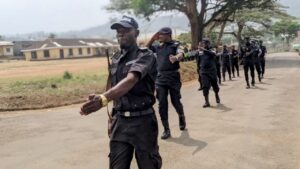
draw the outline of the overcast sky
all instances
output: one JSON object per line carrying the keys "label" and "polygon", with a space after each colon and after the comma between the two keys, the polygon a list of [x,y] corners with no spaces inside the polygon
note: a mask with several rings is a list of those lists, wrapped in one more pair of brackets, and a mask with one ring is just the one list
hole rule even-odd
{"label": "overcast sky", "polygon": [[[107,22],[112,15],[102,8],[109,3],[109,0],[0,0],[0,35],[15,34],[29,33],[37,31],[54,32],[60,32],[74,30],[80,30],[100,25]],[[292,0],[280,0],[287,2]]]}
{"label": "overcast sky", "polygon": [[0,0],[0,34],[7,34],[28,33],[36,31],[56,32],[61,31],[79,30],[95,26],[100,25],[108,21],[111,14],[104,10],[103,7],[109,3],[109,0]]}

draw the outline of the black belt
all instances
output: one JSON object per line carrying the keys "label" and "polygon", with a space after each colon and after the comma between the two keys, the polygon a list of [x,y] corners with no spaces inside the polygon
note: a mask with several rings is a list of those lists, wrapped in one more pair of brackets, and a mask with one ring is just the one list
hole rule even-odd
{"label": "black belt", "polygon": [[140,111],[117,111],[117,115],[118,114],[125,117],[137,117],[146,115],[153,114],[154,112],[153,108],[148,108],[148,109]]}

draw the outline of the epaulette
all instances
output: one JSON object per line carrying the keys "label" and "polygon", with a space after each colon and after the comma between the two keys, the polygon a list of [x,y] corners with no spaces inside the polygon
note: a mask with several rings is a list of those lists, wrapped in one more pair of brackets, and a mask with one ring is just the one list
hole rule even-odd
{"label": "epaulette", "polygon": [[114,53],[113,54],[111,58],[116,59],[118,59],[121,55],[121,51],[119,50]]}

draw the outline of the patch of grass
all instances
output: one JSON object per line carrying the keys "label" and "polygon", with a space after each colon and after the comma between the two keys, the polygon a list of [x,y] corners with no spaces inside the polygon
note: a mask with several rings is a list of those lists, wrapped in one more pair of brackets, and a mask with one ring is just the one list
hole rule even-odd
{"label": "patch of grass", "polygon": [[89,94],[94,93],[98,93],[102,92],[106,83],[107,75],[103,74],[98,75],[96,74],[75,74],[71,76],[74,78],[65,78],[65,76],[57,77],[45,78],[33,79],[35,80],[12,81],[11,83],[7,83],[0,88],[0,110],[6,110],[29,109],[43,108],[50,107],[54,107],[82,102]]}
{"label": "patch of grass", "polygon": [[[75,73],[66,71],[60,75],[53,76],[49,77],[38,77],[22,79],[13,79],[4,81],[0,81],[0,111],[13,110],[18,110],[35,109],[55,107],[67,105],[84,102],[89,94],[94,93],[99,93],[103,92],[105,87],[107,78],[107,74],[103,72],[101,73],[97,72]],[[185,82],[196,79],[198,77],[196,68],[196,64],[193,60],[192,62],[187,62],[181,63],[181,77],[183,82]]]}

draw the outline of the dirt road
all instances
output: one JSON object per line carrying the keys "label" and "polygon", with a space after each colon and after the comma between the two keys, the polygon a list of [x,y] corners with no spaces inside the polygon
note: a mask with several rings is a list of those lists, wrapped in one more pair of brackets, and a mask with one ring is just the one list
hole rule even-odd
{"label": "dirt road", "polygon": [[[269,67],[267,70],[266,77],[261,84],[257,84],[256,88],[246,90],[243,76],[221,86],[221,93],[222,105],[216,105],[213,97],[210,98],[213,107],[209,109],[202,109],[203,99],[202,94],[196,90],[198,86],[197,82],[192,82],[185,85],[182,90],[183,100],[187,118],[188,130],[183,132],[179,131],[177,118],[173,108],[170,109],[170,120],[173,139],[166,141],[159,140],[161,154],[163,158],[163,169],[300,169],[300,57],[295,53],[272,54],[268,58]],[[105,109],[86,117],[81,117],[78,113],[79,104],[67,107],[45,110],[18,112],[5,112],[0,114],[0,169],[108,169],[108,160],[107,156],[109,152],[108,145],[109,141],[106,134],[106,123],[107,119]],[[133,161],[132,169],[138,168]]]}

